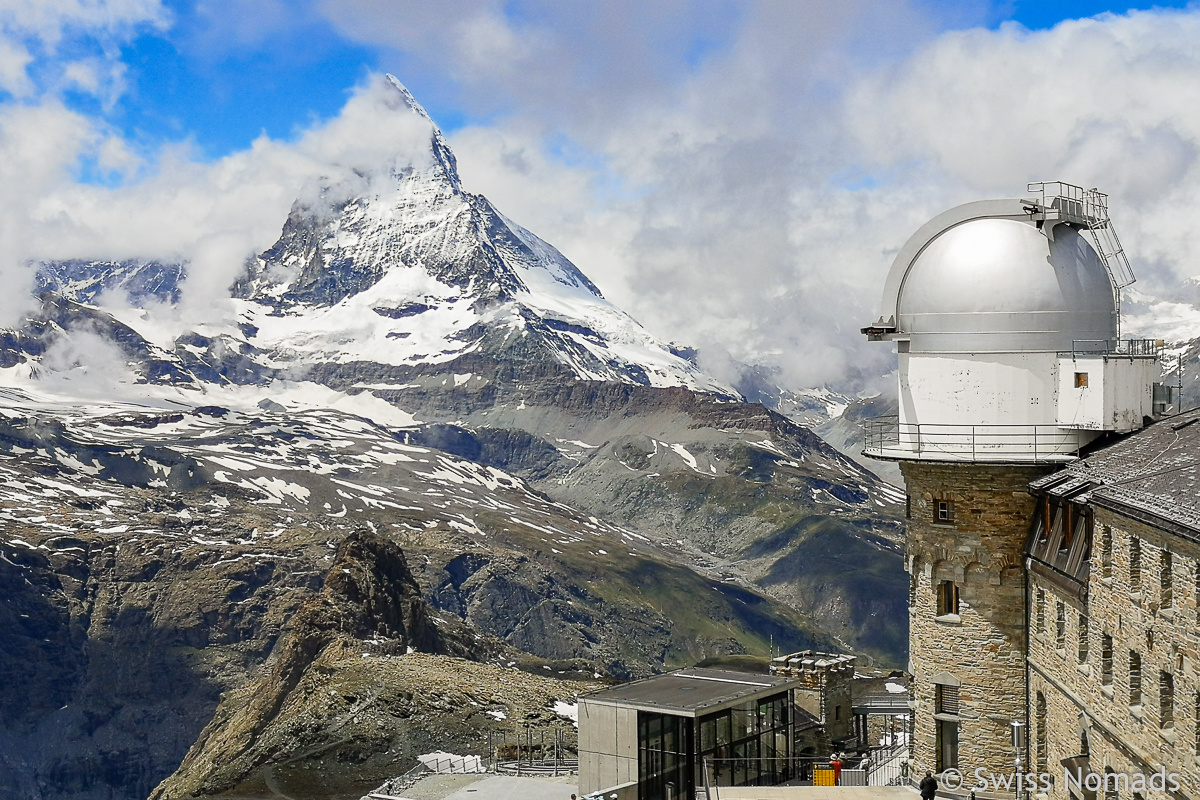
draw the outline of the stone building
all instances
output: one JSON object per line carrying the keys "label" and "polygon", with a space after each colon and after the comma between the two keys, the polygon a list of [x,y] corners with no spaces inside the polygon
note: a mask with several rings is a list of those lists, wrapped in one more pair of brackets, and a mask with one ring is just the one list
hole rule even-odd
{"label": "stone building", "polygon": [[[1063,780],[1064,761],[1081,777],[1090,770],[1130,776],[1164,769],[1189,775],[1172,797],[1197,797],[1194,774],[1200,771],[1200,696],[1194,675],[1199,574],[1196,570],[1196,484],[1173,490],[1200,453],[1191,445],[1187,418],[1146,425],[1169,410],[1159,376],[1158,343],[1119,339],[1119,290],[1133,279],[1108,217],[1105,195],[1064,184],[1031,184],[1028,198],[967,203],[931,219],[900,249],[885,285],[882,315],[862,332],[872,340],[897,342],[899,415],[868,425],[865,455],[899,462],[907,488],[913,774],[968,772],[966,795],[977,769],[1002,778],[1030,768],[1059,775],[1033,790],[1059,799],[1090,793]],[[1134,800],[1172,793],[1124,784],[1108,790],[1108,800],[1124,794]],[[1008,795],[1016,787],[987,787]]]}
{"label": "stone building", "polygon": [[[1140,787],[1111,777],[1107,797],[1200,797],[1200,472],[1200,413],[1192,412],[1159,421],[1029,485],[1036,506],[1027,546],[1029,589],[1028,697],[1031,763],[1039,770],[1057,771],[1062,759],[1085,755],[1088,769],[1101,776],[1149,776],[1162,771],[1178,774],[1179,789],[1165,792],[1154,781]],[[1066,799],[1074,787],[1059,782],[1049,794]]]}

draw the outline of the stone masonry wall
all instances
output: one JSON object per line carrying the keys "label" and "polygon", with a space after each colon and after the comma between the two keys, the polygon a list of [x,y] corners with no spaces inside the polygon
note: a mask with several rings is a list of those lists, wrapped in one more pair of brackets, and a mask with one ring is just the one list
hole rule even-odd
{"label": "stone masonry wall", "polygon": [[[1060,760],[1080,753],[1082,735],[1086,732],[1092,769],[1102,774],[1107,769],[1124,774],[1157,772],[1161,768],[1181,774],[1182,788],[1176,795],[1146,789],[1139,793],[1148,800],[1170,797],[1200,798],[1200,556],[1200,545],[1102,509],[1096,509],[1087,598],[1083,601],[1034,574],[1030,579],[1030,752],[1036,761],[1039,737],[1045,738],[1045,765],[1049,772],[1061,776]],[[1160,709],[1160,680],[1164,671],[1174,677],[1173,723],[1164,729]],[[1138,652],[1142,661],[1142,704],[1130,703],[1130,652]],[[1171,552],[1170,600],[1164,604],[1161,573],[1164,549]],[[1102,636],[1113,639],[1112,678],[1106,679],[1102,659]],[[1130,556],[1133,537],[1140,541],[1140,587],[1132,578]],[[1080,615],[1087,617],[1087,653],[1081,658],[1079,650]],[[1060,777],[1049,794],[1052,800],[1068,800],[1067,788]],[[1063,647],[1057,641],[1057,604],[1065,608]],[[1045,719],[1038,719],[1039,694],[1045,701]],[[1121,798],[1132,798],[1133,787],[1119,793]]]}
{"label": "stone masonry wall", "polygon": [[[1049,471],[1043,467],[907,462],[901,464],[910,499],[906,563],[913,583],[910,628],[911,698],[913,702],[913,776],[936,770],[935,681],[959,682],[960,713],[939,718],[958,723],[958,767],[967,774],[980,766],[1000,774],[1013,771],[1010,721],[1025,719],[1026,676],[1025,657],[1025,581],[1023,550],[1035,502],[1026,491],[1027,483]],[[958,615],[937,615],[937,584],[948,579],[959,586],[960,605]],[[947,525],[936,520],[938,500],[952,502],[954,520]]]}

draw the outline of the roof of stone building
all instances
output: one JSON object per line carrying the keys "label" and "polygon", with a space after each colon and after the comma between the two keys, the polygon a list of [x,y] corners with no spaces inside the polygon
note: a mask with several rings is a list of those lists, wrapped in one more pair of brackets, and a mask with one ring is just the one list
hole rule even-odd
{"label": "roof of stone building", "polygon": [[1107,508],[1194,539],[1200,539],[1200,408],[1155,422],[1100,448],[1061,470],[1032,482],[1029,487],[1032,491]]}

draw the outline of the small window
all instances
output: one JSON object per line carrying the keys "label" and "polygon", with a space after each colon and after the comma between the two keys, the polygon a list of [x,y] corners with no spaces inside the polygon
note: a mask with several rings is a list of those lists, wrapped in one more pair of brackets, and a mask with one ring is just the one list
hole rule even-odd
{"label": "small window", "polygon": [[1078,621],[1078,663],[1082,665],[1087,663],[1089,652],[1089,621],[1087,616],[1080,614]]}
{"label": "small window", "polygon": [[1159,699],[1159,722],[1162,729],[1174,729],[1174,678],[1171,673],[1163,671],[1160,674]]}
{"label": "small window", "polygon": [[1200,692],[1197,692],[1194,698],[1195,707],[1194,710],[1195,733],[1194,742],[1194,754],[1200,757]]}
{"label": "small window", "polygon": [[1105,767],[1104,776],[1104,800],[1119,800],[1119,790],[1117,780],[1113,767]]}
{"label": "small window", "polygon": [[957,585],[952,581],[943,581],[939,583],[937,591],[937,613],[939,616],[959,613],[959,594]]}
{"label": "small window", "polygon": [[1044,589],[1038,588],[1036,594],[1036,632],[1044,634],[1046,629],[1045,624],[1045,615],[1046,595]]}
{"label": "small window", "polygon": [[835,720],[840,720],[842,712],[842,705],[835,705]]}
{"label": "small window", "polygon": [[954,504],[952,499],[940,499],[934,501],[934,522],[940,524],[949,524],[953,523],[955,519]]}
{"label": "small window", "polygon": [[1035,706],[1035,723],[1036,727],[1035,750],[1036,765],[1039,772],[1045,772],[1047,768],[1048,757],[1047,724],[1048,719],[1046,699],[1042,692],[1037,692]]}
{"label": "small window", "polygon": [[905,515],[906,519],[912,519],[912,508],[911,495],[906,495],[906,502]]}
{"label": "small window", "polygon": [[1105,579],[1111,579],[1112,575],[1112,560],[1113,554],[1112,539],[1113,539],[1111,526],[1102,526],[1101,531],[1101,577]]}
{"label": "small window", "polygon": [[1111,686],[1113,682],[1113,638],[1107,634],[1102,634],[1101,671],[1101,682],[1103,686]]}
{"label": "small window", "polygon": [[1056,604],[1056,645],[1057,649],[1062,650],[1065,646],[1066,621],[1065,616],[1065,604],[1061,601]]}
{"label": "small window", "polygon": [[1161,551],[1160,570],[1160,606],[1164,608],[1171,607],[1173,600],[1173,557],[1170,550],[1165,549]]}
{"label": "small window", "polygon": [[1074,382],[1075,388],[1086,388],[1088,385],[1088,373],[1084,372],[1076,372],[1074,375]]}
{"label": "small window", "polygon": [[1142,662],[1140,654],[1134,651],[1129,651],[1129,705],[1132,707],[1137,707],[1142,705],[1142,684],[1141,680]]}
{"label": "small window", "polygon": [[1137,593],[1141,591],[1141,554],[1142,552],[1140,538],[1131,535],[1129,545],[1129,581],[1131,593]]}
{"label": "small window", "polygon": [[960,713],[959,694],[959,687],[940,684],[935,685],[935,703],[936,713],[956,715]]}

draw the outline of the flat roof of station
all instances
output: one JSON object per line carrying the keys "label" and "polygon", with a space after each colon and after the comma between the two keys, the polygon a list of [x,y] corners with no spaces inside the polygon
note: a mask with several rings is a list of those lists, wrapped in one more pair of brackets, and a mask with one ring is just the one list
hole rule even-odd
{"label": "flat roof of station", "polygon": [[626,683],[580,696],[581,702],[620,706],[681,716],[697,716],[759,697],[775,694],[801,685],[799,678],[703,668],[689,668]]}

